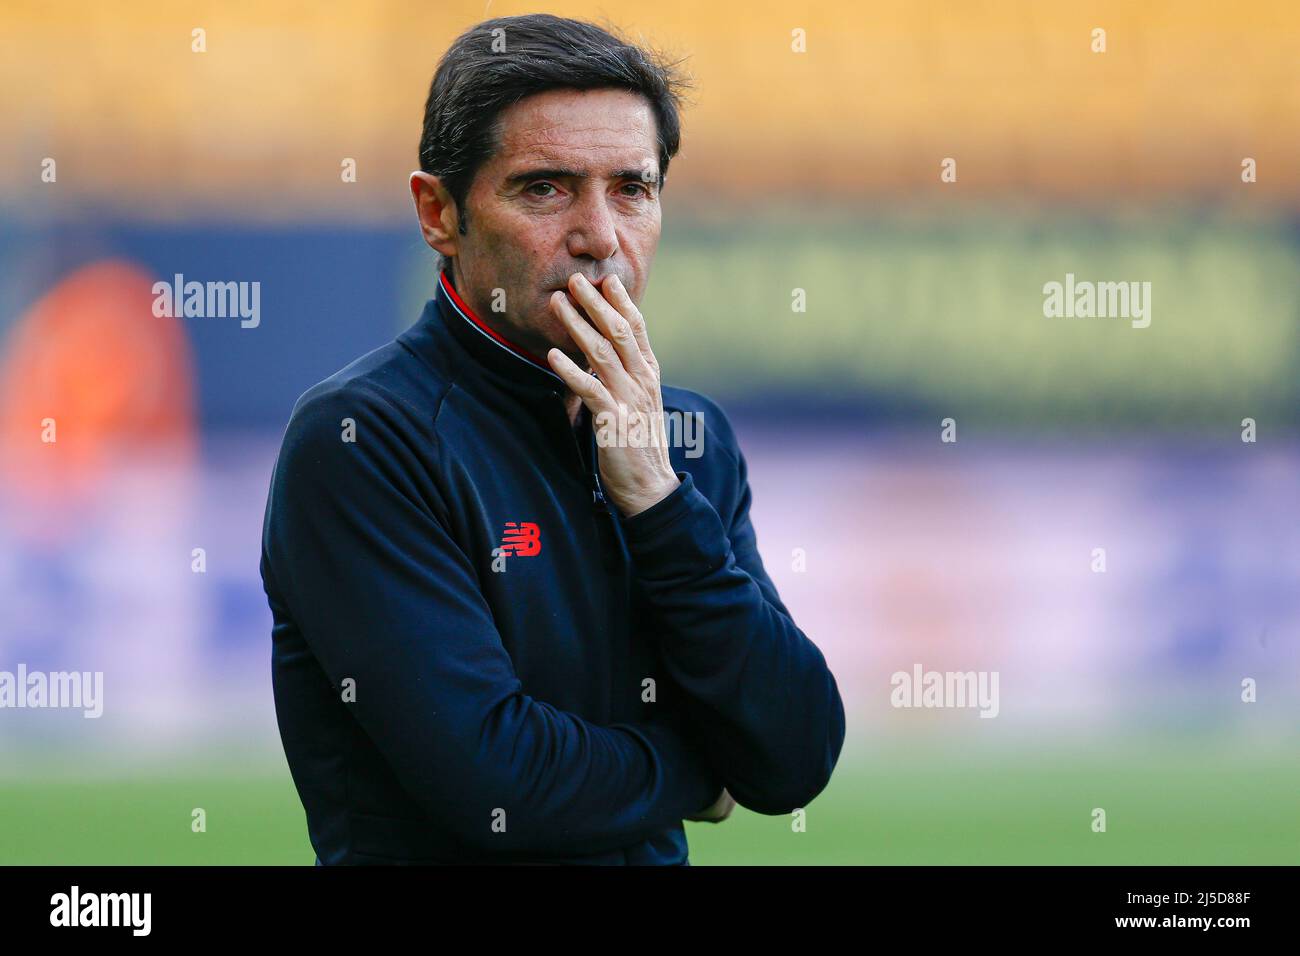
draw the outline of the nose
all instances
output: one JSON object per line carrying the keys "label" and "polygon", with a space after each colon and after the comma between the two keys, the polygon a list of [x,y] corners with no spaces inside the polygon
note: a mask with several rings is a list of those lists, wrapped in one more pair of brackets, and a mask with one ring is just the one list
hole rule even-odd
{"label": "nose", "polygon": [[568,253],[575,258],[588,258],[599,261],[611,258],[619,251],[619,243],[615,221],[606,198],[600,190],[588,190],[572,208],[574,218],[567,239]]}

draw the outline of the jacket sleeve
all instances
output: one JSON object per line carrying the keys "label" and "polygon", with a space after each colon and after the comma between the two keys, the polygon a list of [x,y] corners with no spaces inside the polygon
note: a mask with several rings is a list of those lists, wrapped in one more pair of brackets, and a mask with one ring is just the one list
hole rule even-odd
{"label": "jacket sleeve", "polygon": [[[350,389],[303,397],[290,420],[272,480],[265,541],[274,577],[302,634],[336,690],[351,677],[356,699],[346,705],[409,792],[428,813],[478,852],[570,855],[602,852],[636,842],[710,805],[723,785],[698,748],[674,726],[657,722],[598,726],[523,693],[467,555],[447,532],[439,493],[424,462],[435,433],[428,427],[412,442],[413,425],[389,398]],[[355,422],[355,441],[343,441],[344,419]]]}
{"label": "jacket sleeve", "polygon": [[[721,517],[687,472],[677,472],[681,485],[663,501],[623,522],[636,573],[655,610],[661,630],[660,649],[666,668],[685,693],[698,733],[730,793],[742,805],[759,813],[780,814],[808,804],[827,784],[842,747],[846,720],[837,684],[819,649],[797,628],[763,567],[749,515],[751,497],[745,460],[734,440],[721,442],[734,474],[734,512]],[[730,429],[721,418],[723,434],[730,439]]]}

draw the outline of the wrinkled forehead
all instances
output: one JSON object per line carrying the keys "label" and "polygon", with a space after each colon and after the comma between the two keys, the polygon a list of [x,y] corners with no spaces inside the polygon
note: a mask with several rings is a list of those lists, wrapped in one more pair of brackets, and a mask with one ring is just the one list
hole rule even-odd
{"label": "wrinkled forehead", "polygon": [[527,97],[503,111],[497,123],[497,149],[492,161],[502,166],[541,165],[576,169],[594,177],[628,169],[658,171],[657,127],[652,107],[643,96],[620,89],[585,90],[555,90]]}

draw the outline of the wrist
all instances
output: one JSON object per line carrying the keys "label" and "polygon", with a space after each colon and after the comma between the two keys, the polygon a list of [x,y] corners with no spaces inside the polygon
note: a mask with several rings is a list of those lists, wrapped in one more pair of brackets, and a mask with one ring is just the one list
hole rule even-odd
{"label": "wrist", "polygon": [[648,510],[671,495],[682,484],[675,474],[671,474],[650,491],[646,492],[627,502],[625,506],[621,508],[625,517],[629,518]]}

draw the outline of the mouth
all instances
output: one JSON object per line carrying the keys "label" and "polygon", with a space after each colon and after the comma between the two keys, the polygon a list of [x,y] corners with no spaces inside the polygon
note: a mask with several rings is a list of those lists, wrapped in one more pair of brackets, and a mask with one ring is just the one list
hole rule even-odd
{"label": "mouth", "polygon": [[[599,291],[603,288],[604,282],[609,278],[609,274],[595,278],[589,276],[583,275],[592,286]],[[565,279],[556,284],[549,287],[548,291],[556,291],[556,290],[568,292],[569,281],[567,277]]]}

